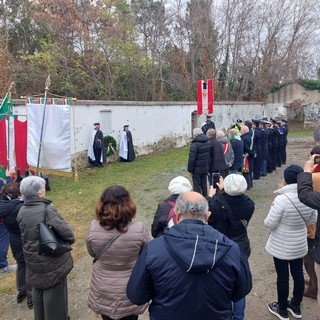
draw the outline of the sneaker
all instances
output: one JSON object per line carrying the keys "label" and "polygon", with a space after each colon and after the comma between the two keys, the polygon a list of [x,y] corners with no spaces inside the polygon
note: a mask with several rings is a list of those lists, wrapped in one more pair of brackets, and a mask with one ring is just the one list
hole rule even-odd
{"label": "sneaker", "polygon": [[13,265],[9,265],[6,267],[0,269],[0,274],[4,274],[13,272],[17,269],[17,265],[15,264]]}
{"label": "sneaker", "polygon": [[17,302],[18,304],[22,302],[23,302],[27,295],[25,294],[27,293],[19,293],[17,296]]}
{"label": "sneaker", "polygon": [[302,317],[300,306],[295,306],[290,302],[289,301],[287,308],[287,310],[291,313],[293,317],[297,319],[301,319]]}
{"label": "sneaker", "polygon": [[269,303],[268,308],[269,312],[276,316],[278,319],[283,320],[289,320],[288,312],[285,308],[285,310],[280,310],[277,302],[274,302],[270,304]]}
{"label": "sneaker", "polygon": [[28,299],[27,301],[27,305],[29,309],[33,309],[33,303],[32,299]]}

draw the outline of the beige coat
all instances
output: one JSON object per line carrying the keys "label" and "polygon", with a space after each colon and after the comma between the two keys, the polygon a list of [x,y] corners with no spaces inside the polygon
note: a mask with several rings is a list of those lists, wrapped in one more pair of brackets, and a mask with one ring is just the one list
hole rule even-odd
{"label": "beige coat", "polygon": [[[108,316],[113,319],[117,319],[132,315],[142,314],[146,309],[148,304],[140,306],[134,305],[128,300],[126,293],[126,286],[136,261],[143,247],[148,241],[148,230],[142,222],[132,222],[128,227],[128,231],[115,240],[110,247],[93,266],[92,275],[89,293],[89,307],[98,314]],[[90,255],[95,256],[105,244],[111,240],[117,232],[115,229],[111,230],[107,230],[100,226],[98,220],[92,220],[87,239],[87,248]]]}

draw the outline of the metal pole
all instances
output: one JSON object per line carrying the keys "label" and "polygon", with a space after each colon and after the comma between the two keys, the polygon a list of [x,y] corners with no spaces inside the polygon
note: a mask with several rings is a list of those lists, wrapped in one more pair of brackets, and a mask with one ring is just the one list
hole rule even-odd
{"label": "metal pole", "polygon": [[72,105],[73,121],[73,129],[74,137],[73,135],[74,141],[74,146],[75,162],[75,168],[74,181],[76,182],[80,181],[79,180],[77,169],[77,163],[76,146],[76,135],[75,118],[75,105],[74,107],[75,101],[78,99],[74,98],[71,98]]}
{"label": "metal pole", "polygon": [[9,93],[10,92],[7,92],[4,99],[3,99],[1,104],[0,109],[1,110],[6,99]]}
{"label": "metal pole", "polygon": [[[7,103],[7,113],[5,119],[6,117],[7,123],[7,170],[9,171],[11,170],[10,165],[10,110],[10,105],[8,105],[8,100]],[[6,93],[5,99],[9,98],[10,100],[11,98],[11,91],[12,87],[14,84],[14,82],[12,82],[9,87],[7,94]],[[5,100],[3,100],[1,107],[3,106]],[[13,110],[12,111],[13,113]]]}
{"label": "metal pole", "polygon": [[43,133],[44,129],[44,125],[46,110],[46,105],[47,95],[51,82],[50,77],[50,73],[45,83],[45,88],[44,107],[42,120],[40,137],[39,148],[37,163],[36,171],[36,175],[39,176],[39,171],[40,159],[42,147]]}

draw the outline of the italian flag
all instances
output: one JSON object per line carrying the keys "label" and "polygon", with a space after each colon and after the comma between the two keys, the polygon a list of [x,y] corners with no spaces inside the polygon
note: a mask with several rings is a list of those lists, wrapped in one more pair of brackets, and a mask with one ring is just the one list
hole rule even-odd
{"label": "italian flag", "polygon": [[8,169],[10,173],[14,173],[16,165],[15,156],[14,145],[15,141],[14,136],[14,126],[13,109],[12,100],[7,92],[6,98],[2,102],[0,110],[0,165]]}
{"label": "italian flag", "polygon": [[27,138],[27,121],[22,121],[18,120],[17,116],[13,116],[13,107],[12,100],[8,93],[2,102],[0,109],[0,172],[2,167],[5,177],[5,171],[7,167],[11,175],[15,173],[18,169],[23,175],[25,170],[28,166],[26,158]]}

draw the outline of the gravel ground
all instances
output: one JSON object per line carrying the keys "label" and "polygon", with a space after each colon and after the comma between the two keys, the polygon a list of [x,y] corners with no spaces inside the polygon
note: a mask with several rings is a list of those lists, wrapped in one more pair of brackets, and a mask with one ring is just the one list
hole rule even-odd
{"label": "gravel ground", "polygon": [[[276,277],[272,257],[266,253],[264,248],[268,235],[268,230],[263,226],[263,221],[267,214],[274,197],[273,191],[278,188],[278,183],[283,180],[283,171],[289,164],[300,164],[302,167],[313,145],[313,141],[310,137],[309,139],[296,139],[289,141],[287,150],[288,156],[287,165],[283,166],[273,173],[254,182],[254,188],[246,192],[249,196],[255,199],[256,209],[248,229],[252,247],[252,254],[250,258],[250,263],[253,276],[253,288],[247,298],[246,319],[252,320],[269,319],[277,319],[267,311],[267,304],[276,300]],[[102,319],[96,315],[87,307],[87,297],[90,279],[92,262],[90,256],[85,256],[77,261],[68,279],[69,283],[69,312],[71,320],[87,320]],[[29,320],[33,319],[33,312],[28,309],[26,304],[17,305],[15,300],[16,296],[15,292],[10,294],[2,294],[0,297],[0,308],[4,310],[4,314],[0,316],[2,320]],[[320,320],[319,309],[316,300],[308,298],[304,298],[302,306],[303,319],[310,320]],[[150,319],[147,312],[139,319],[144,320]],[[159,179],[168,179],[165,175]],[[159,184],[167,186],[167,182]]]}

